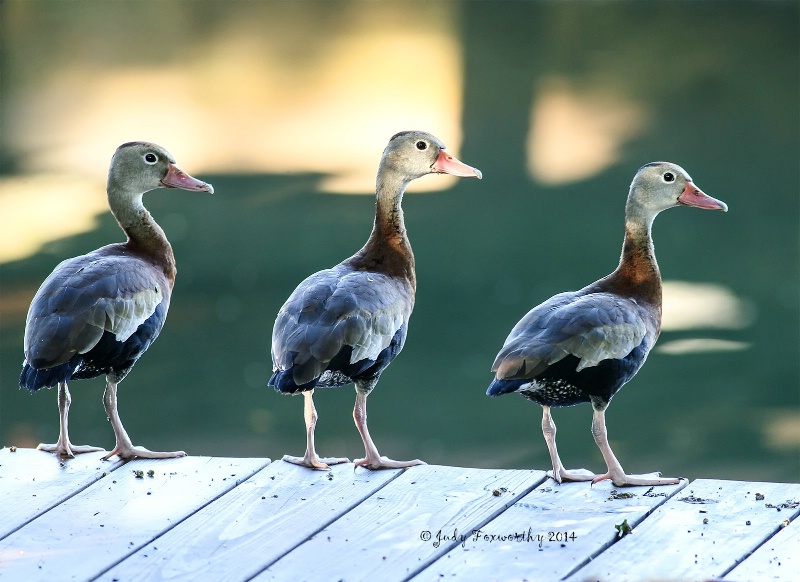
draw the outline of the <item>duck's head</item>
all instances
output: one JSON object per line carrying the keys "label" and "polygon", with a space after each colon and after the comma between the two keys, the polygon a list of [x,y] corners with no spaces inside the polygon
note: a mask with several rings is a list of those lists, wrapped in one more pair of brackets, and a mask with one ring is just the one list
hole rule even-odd
{"label": "duck's head", "polygon": [[111,161],[109,172],[109,187],[113,185],[125,191],[141,193],[162,187],[213,193],[213,187],[209,184],[194,178],[184,172],[177,166],[174,158],[167,150],[156,144],[145,142],[129,142],[118,147]]}
{"label": "duck's head", "polygon": [[640,168],[632,182],[628,199],[628,207],[631,211],[635,209],[648,215],[653,216],[665,209],[680,205],[691,206],[704,209],[727,211],[727,205],[723,202],[707,195],[695,185],[686,171],[678,165],[667,162],[652,162]]}
{"label": "duck's head", "polygon": [[437,138],[431,134],[420,131],[405,131],[396,134],[391,138],[383,153],[381,166],[399,173],[409,181],[431,173],[449,174],[461,177],[472,177],[483,178],[480,171],[463,163],[447,152],[444,144]]}

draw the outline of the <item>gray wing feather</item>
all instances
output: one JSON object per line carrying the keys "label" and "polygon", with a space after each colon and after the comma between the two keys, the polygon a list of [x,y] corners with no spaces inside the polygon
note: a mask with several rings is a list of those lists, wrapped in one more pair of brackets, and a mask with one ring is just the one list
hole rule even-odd
{"label": "gray wing feather", "polygon": [[641,310],[634,301],[608,293],[589,293],[570,292],[557,295],[529,312],[512,330],[491,369],[502,379],[534,377],[551,365],[571,354],[579,359],[577,371],[596,365],[603,360],[623,358],[642,342],[649,331]]}
{"label": "gray wing feather", "polygon": [[407,322],[413,307],[413,291],[398,280],[378,273],[362,271],[347,271],[342,265],[314,274],[302,282],[292,294],[278,313],[272,335],[272,355],[275,368],[285,370],[294,366],[293,379],[298,384],[304,384],[319,376],[344,346],[352,346],[351,363],[366,359],[375,359],[390,343],[396,332]]}
{"label": "gray wing feather", "polygon": [[105,255],[98,252],[62,261],[44,282],[33,299],[27,317],[25,339],[25,357],[39,367],[50,367],[66,362],[77,353],[85,353],[95,346],[105,331],[113,332],[119,341],[126,341],[145,320],[151,316],[160,302],[168,309],[170,287],[164,275],[147,262],[129,255]]}

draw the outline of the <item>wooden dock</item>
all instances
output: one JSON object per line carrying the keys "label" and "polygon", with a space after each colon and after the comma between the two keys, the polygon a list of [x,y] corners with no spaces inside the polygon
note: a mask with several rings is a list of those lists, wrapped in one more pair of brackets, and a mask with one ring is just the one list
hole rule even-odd
{"label": "wooden dock", "polygon": [[[541,471],[476,469],[438,466],[372,472],[349,464],[335,466],[329,471],[316,471],[269,459],[192,457],[164,460],[102,461],[98,452],[64,461],[34,449],[0,449],[0,580],[26,581],[98,580],[127,582],[137,580],[196,581],[442,580],[619,581],[667,580],[800,581],[800,525],[794,521],[800,513],[800,484],[764,483],[700,479],[660,488],[635,487],[616,490],[609,482],[556,484]],[[628,525],[633,532],[620,537]]]}

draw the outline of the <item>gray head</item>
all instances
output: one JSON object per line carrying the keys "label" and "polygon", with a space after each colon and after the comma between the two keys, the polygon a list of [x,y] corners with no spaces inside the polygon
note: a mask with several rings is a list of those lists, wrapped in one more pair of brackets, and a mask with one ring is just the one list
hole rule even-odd
{"label": "gray head", "polygon": [[382,170],[390,170],[401,175],[406,182],[431,173],[444,173],[462,177],[476,177],[480,179],[482,175],[480,171],[461,162],[447,152],[443,143],[433,135],[422,131],[405,131],[396,134],[391,138],[383,153],[380,165]]}
{"label": "gray head", "polygon": [[706,209],[727,211],[727,205],[723,202],[706,195],[695,185],[686,171],[678,165],[667,162],[652,162],[641,167],[636,174],[631,184],[627,204],[627,210],[629,214],[638,214],[653,217],[663,210],[679,205],[685,205]]}
{"label": "gray head", "polygon": [[188,175],[177,166],[173,157],[167,150],[156,144],[145,142],[129,142],[118,147],[111,161],[108,179],[109,191],[113,189],[139,194],[161,187],[176,188],[193,191],[202,191],[213,193],[213,186]]}

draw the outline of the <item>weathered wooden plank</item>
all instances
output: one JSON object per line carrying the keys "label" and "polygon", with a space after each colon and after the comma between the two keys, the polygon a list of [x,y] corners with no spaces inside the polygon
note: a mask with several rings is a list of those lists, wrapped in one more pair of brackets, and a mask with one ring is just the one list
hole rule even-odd
{"label": "weathered wooden plank", "polygon": [[317,471],[284,462],[276,461],[165,534],[147,545],[103,575],[100,580],[148,581],[167,580],[174,582],[197,579],[234,581],[249,579],[398,476],[403,470],[379,471],[375,472],[345,464],[332,466],[330,471]]}
{"label": "weathered wooden plank", "polygon": [[785,527],[725,576],[722,579],[738,582],[796,582],[800,574],[800,524],[796,519],[789,526]]}
{"label": "weathered wooden plank", "polygon": [[665,578],[690,580],[716,578],[722,576],[776,532],[785,518],[796,515],[798,509],[780,512],[766,505],[800,499],[800,484],[755,483],[701,479],[693,482],[680,493],[661,506],[629,535],[622,539],[568,579],[583,582],[598,580],[610,580],[621,581]]}
{"label": "weathered wooden plank", "polygon": [[52,453],[31,449],[18,448],[13,453],[9,447],[0,448],[0,498],[2,502],[0,525],[0,540],[17,529],[96,481],[123,464],[121,460],[102,461],[103,452],[80,454],[70,459],[62,459]]}
{"label": "weathered wooden plank", "polygon": [[[800,516],[800,485],[699,480],[678,493],[638,524],[642,516],[665,498],[643,496],[643,488],[624,488],[610,501],[610,483],[555,485],[549,480],[526,495],[544,476],[541,472],[475,470],[446,467],[416,467],[403,473],[352,471],[352,465],[336,467],[328,474],[277,462],[242,482],[269,461],[195,458],[133,462],[127,465],[99,460],[102,453],[82,455],[62,463],[52,454],[26,449],[0,451],[0,532],[0,580],[53,580],[88,579],[100,576],[102,580],[245,579],[261,571],[257,579],[397,579],[434,580],[442,576],[462,579],[559,579],[584,558],[603,548],[615,534],[614,526],[625,520],[636,529],[573,574],[570,581],[723,578],[736,582],[796,579],[800,549],[800,520],[783,527],[783,522]],[[547,535],[549,531],[566,533],[566,542]],[[674,488],[655,488],[650,495],[658,495]],[[419,540],[423,531],[430,531],[430,540]],[[505,541],[491,537],[512,533]],[[142,470],[140,479],[131,471]]]}
{"label": "weathered wooden plank", "polygon": [[545,479],[545,472],[537,471],[471,469],[436,466],[419,466],[410,469],[352,510],[272,565],[254,580],[261,582],[268,580],[405,580],[459,543],[460,536],[480,527]]}
{"label": "weathered wooden plank", "polygon": [[136,459],[91,485],[0,541],[0,579],[33,581],[82,580],[93,578],[137,550],[266,465],[269,460],[196,457],[157,460]]}
{"label": "weathered wooden plank", "polygon": [[483,527],[461,545],[457,546],[413,579],[417,582],[442,579],[507,580],[559,580],[614,543],[619,536],[616,527],[625,521],[632,527],[641,522],[650,512],[686,486],[686,480],[677,485],[658,487],[628,487],[617,490],[608,480],[593,486],[588,483],[566,483],[559,485],[549,479]]}

